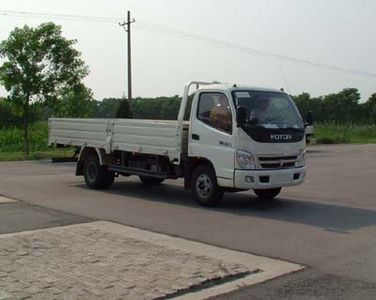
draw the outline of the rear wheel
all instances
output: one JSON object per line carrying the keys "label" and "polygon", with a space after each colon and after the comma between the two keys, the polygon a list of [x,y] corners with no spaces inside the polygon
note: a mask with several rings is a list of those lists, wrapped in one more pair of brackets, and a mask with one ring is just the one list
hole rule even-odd
{"label": "rear wheel", "polygon": [[192,177],[192,190],[196,200],[200,205],[205,206],[214,206],[218,205],[222,198],[224,193],[223,189],[217,185],[217,181],[215,173],[213,169],[210,165],[199,165],[194,171]]}
{"label": "rear wheel", "polygon": [[143,183],[149,185],[156,185],[161,183],[166,179],[162,178],[153,177],[145,176],[139,176],[139,177],[142,182]]}
{"label": "rear wheel", "polygon": [[267,189],[255,189],[254,191],[255,193],[260,199],[267,200],[273,199],[275,197],[280,193],[281,189],[281,187],[277,188]]}
{"label": "rear wheel", "polygon": [[86,185],[93,189],[102,189],[110,187],[114,181],[114,172],[108,171],[106,167],[100,165],[97,155],[91,155],[84,161],[84,176]]}

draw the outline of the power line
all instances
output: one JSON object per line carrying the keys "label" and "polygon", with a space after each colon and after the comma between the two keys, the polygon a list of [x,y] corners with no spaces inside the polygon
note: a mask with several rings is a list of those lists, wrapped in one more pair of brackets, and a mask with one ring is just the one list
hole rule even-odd
{"label": "power line", "polygon": [[[376,73],[357,70],[349,68],[301,59],[251,48],[221,40],[202,35],[193,34],[185,31],[172,29],[161,25],[149,22],[138,22],[138,29],[146,30],[184,40],[208,45],[213,47],[224,48],[263,57],[270,57],[278,60],[302,65],[306,65],[318,68],[331,70],[338,72],[364,76],[376,78]],[[42,13],[38,13],[18,11],[0,10],[0,14],[7,16],[30,17],[44,18],[51,17],[63,19],[67,20],[110,23],[118,22],[120,18],[105,16],[96,16],[74,15]]]}
{"label": "power line", "polygon": [[46,13],[40,13],[32,12],[16,11],[4,10],[0,10],[0,14],[4,16],[14,17],[33,18],[53,18],[65,20],[85,22],[94,22],[113,23],[118,22],[122,19],[120,18],[108,16],[99,16],[77,15],[60,14]]}
{"label": "power line", "polygon": [[169,28],[151,23],[139,22],[144,25],[148,28],[148,30],[163,34],[169,35],[175,37],[207,44],[213,46],[218,46],[224,48],[228,48],[234,50],[265,57],[271,57],[276,59],[294,63],[297,64],[309,65],[314,67],[321,68],[329,69],[335,71],[345,73],[351,73],[353,74],[371,77],[376,77],[376,73],[369,72],[356,70],[348,68],[337,66],[301,59],[296,58],[255,49],[246,47],[225,41],[204,36],[191,34],[190,33],[178,30],[173,30]]}

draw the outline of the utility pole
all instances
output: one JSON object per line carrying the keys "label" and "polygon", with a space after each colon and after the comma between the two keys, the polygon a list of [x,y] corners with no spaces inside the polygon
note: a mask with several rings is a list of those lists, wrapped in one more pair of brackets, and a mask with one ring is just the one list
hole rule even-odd
{"label": "utility pole", "polygon": [[132,81],[131,62],[131,23],[134,23],[135,21],[133,18],[131,21],[130,12],[129,10],[127,13],[127,21],[125,21],[121,23],[119,23],[120,26],[124,28],[124,29],[127,33],[127,50],[128,72],[128,101],[132,101]]}

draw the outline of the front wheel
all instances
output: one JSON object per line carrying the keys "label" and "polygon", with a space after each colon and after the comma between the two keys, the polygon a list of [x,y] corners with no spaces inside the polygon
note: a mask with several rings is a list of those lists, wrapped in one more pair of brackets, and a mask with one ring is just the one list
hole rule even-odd
{"label": "front wheel", "polygon": [[255,189],[254,191],[257,196],[261,199],[264,200],[268,200],[272,199],[277,196],[280,192],[281,191],[281,187],[277,188],[267,189]]}
{"label": "front wheel", "polygon": [[224,193],[223,189],[217,185],[217,181],[215,173],[213,169],[210,165],[199,165],[194,171],[192,177],[192,190],[196,200],[200,205],[205,206],[214,206],[218,205],[222,198]]}

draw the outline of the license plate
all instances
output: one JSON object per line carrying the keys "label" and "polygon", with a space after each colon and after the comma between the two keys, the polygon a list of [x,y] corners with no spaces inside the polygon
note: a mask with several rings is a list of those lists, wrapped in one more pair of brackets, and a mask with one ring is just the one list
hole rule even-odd
{"label": "license plate", "polygon": [[290,183],[292,180],[292,174],[276,174],[273,178],[275,183]]}

